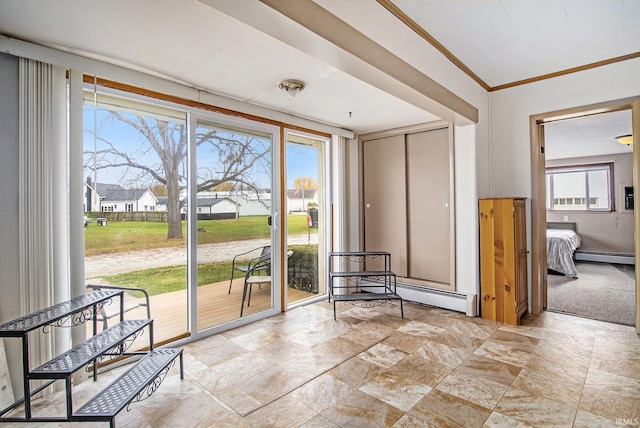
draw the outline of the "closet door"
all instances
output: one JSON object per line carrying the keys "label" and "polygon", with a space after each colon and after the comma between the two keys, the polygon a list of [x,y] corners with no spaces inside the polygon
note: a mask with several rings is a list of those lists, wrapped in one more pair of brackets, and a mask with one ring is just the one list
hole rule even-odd
{"label": "closet door", "polygon": [[451,215],[450,152],[447,128],[406,135],[407,178],[408,244],[408,277],[431,281],[446,285],[451,283]]}
{"label": "closet door", "polygon": [[405,170],[405,153],[404,136],[400,135],[363,142],[364,199],[364,243],[366,251],[386,251],[391,253],[392,269],[398,276],[407,276],[407,240]]}

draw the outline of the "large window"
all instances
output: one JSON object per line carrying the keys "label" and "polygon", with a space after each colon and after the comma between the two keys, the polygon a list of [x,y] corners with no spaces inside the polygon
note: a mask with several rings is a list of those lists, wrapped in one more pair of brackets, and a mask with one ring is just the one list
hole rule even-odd
{"label": "large window", "polygon": [[[144,289],[151,297],[151,316],[154,320],[154,338],[157,343],[184,336],[188,332],[187,315],[187,265],[186,226],[178,209],[184,202],[184,190],[187,184],[187,112],[165,107],[156,104],[94,91],[93,87],[87,87],[84,96],[84,162],[85,248],[85,275],[87,284]],[[143,295],[138,292],[127,292],[125,299],[128,319],[146,318]],[[152,215],[144,207],[160,205],[164,208]],[[114,317],[104,322],[104,327],[111,326],[118,318]],[[107,318],[116,314],[108,312]]]}
{"label": "large window", "polygon": [[604,163],[602,164],[556,167],[546,169],[546,183],[547,197],[546,206],[547,210],[578,211],[612,211],[614,206],[612,186],[613,178],[613,163]]}
{"label": "large window", "polygon": [[[274,266],[258,273],[266,278],[247,291],[245,274],[232,267],[247,264],[251,256],[234,260],[235,255],[246,253],[254,247],[272,246],[272,228],[268,220],[280,211],[280,196],[273,193],[273,136],[279,133],[276,127],[240,118],[230,117],[100,87],[88,86],[84,94],[84,151],[85,279],[88,284],[104,287],[125,287],[125,310],[129,319],[147,318],[146,303],[148,294],[155,343],[161,343],[183,338],[223,324],[229,324],[242,316],[251,316],[255,319],[279,312],[281,289],[269,283],[280,284],[281,269],[278,256],[274,258]],[[118,318],[107,312],[104,327],[111,326]]]}

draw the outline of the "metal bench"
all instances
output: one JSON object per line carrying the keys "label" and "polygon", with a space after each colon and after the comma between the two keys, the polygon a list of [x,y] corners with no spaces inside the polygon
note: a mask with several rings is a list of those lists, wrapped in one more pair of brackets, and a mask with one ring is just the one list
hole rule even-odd
{"label": "metal bench", "polygon": [[[115,356],[124,355],[127,348],[126,341],[130,345],[146,326],[152,326],[152,320],[125,320],[77,345],[66,352],[43,364],[28,374],[29,379],[64,379],[66,388],[67,416],[72,414],[72,391],[71,374],[93,362],[94,381],[97,377],[97,362],[105,356]],[[149,328],[150,346],[153,347],[152,329]],[[127,353],[131,355],[140,353]]]}
{"label": "metal bench", "polygon": [[180,357],[180,378],[183,379],[183,363],[182,348],[162,348],[151,351],[131,368],[119,377],[102,391],[74,412],[68,420],[79,422],[100,421],[109,422],[111,428],[115,428],[115,418],[118,413],[134,401],[141,401],[154,393],[165,377],[177,357]]}
{"label": "metal bench", "polygon": [[328,261],[329,271],[329,303],[333,297],[334,321],[336,317],[336,302],[340,301],[354,304],[359,301],[361,306],[369,307],[396,299],[400,302],[401,315],[404,319],[403,300],[396,290],[396,274],[390,270],[391,264],[390,253],[377,251],[363,252],[330,252]]}

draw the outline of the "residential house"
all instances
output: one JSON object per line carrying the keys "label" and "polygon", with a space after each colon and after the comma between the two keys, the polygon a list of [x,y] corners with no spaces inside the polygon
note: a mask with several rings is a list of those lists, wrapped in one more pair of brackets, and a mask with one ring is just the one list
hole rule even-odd
{"label": "residential house", "polygon": [[83,212],[100,211],[100,196],[96,188],[96,185],[92,182],[91,177],[87,177],[87,179],[83,185],[84,205]]}
{"label": "residential house", "polygon": [[[0,322],[84,292],[81,224],[83,88],[104,103],[123,100],[122,111],[133,111],[144,98],[151,117],[181,117],[187,127],[195,124],[267,139],[271,143],[268,204],[263,205],[277,226],[282,226],[286,195],[286,147],[289,135],[313,141],[323,155],[318,201],[323,252],[365,249],[376,241],[394,253],[394,269],[402,270],[398,293],[408,300],[476,316],[481,299],[478,198],[517,196],[526,198],[528,312],[535,316],[544,310],[546,279],[544,236],[544,125],[578,116],[625,109],[633,111],[633,135],[640,135],[640,42],[638,1],[574,2],[459,2],[284,0],[116,1],[93,4],[70,0],[55,2],[4,0],[0,6],[0,93],[2,97],[0,178],[0,194],[7,203],[0,207],[0,237],[5,251],[0,263],[4,283],[0,311]],[[276,276],[285,264],[287,235],[273,232],[273,242]],[[280,287],[272,287],[272,306],[251,320],[288,310]],[[188,332],[185,341],[198,339],[248,322],[244,318],[206,330]],[[54,265],[56,281],[30,283],[23,278],[27,269],[37,273]],[[11,376],[19,378],[18,350],[8,346]],[[438,270],[438,278],[411,278],[425,265]],[[393,189],[380,197],[367,190],[386,183]],[[381,209],[388,216],[374,227],[365,227]],[[24,109],[26,99],[37,106],[48,105],[49,109]],[[42,231],[35,238],[24,225]],[[640,305],[640,293],[636,292],[636,320]],[[640,157],[634,156],[634,169],[640,168]],[[640,242],[640,234],[635,230],[635,249]],[[636,227],[640,222],[640,212],[634,212]],[[29,85],[38,76],[47,81]],[[17,396],[22,386],[13,384]]]}
{"label": "residential house", "polygon": [[156,209],[158,211],[167,211],[168,203],[168,198],[165,196],[156,196],[157,200]]}
{"label": "residential house", "polygon": [[96,187],[96,191],[100,197],[100,203],[99,208],[95,211],[110,212],[126,212],[149,211],[155,211],[158,203],[157,197],[148,189],[128,189],[117,185],[97,183]]}
{"label": "residential house", "polygon": [[271,211],[271,192],[264,189],[259,190],[233,191],[206,191],[198,193],[198,198],[228,198],[238,205],[238,216],[259,216],[270,215]]}
{"label": "residential house", "polygon": [[[224,197],[219,198],[203,197],[199,195],[196,201],[198,219],[232,219],[237,218],[239,211],[240,205],[231,199]],[[186,206],[181,207],[181,212],[184,216],[188,210]]]}
{"label": "residential house", "polygon": [[306,212],[308,208],[308,205],[311,201],[317,205],[318,201],[318,193],[316,189],[288,189],[287,192],[287,205],[289,212]]}

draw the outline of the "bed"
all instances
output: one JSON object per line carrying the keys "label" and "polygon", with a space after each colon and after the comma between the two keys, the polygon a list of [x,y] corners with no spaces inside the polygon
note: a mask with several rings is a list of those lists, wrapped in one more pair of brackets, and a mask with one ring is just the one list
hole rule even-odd
{"label": "bed", "polygon": [[580,247],[581,241],[580,237],[576,232],[576,224],[568,222],[557,223],[553,222],[548,222],[546,231],[547,237],[547,263],[548,269],[573,278],[577,278],[577,272],[574,260],[574,252]]}

